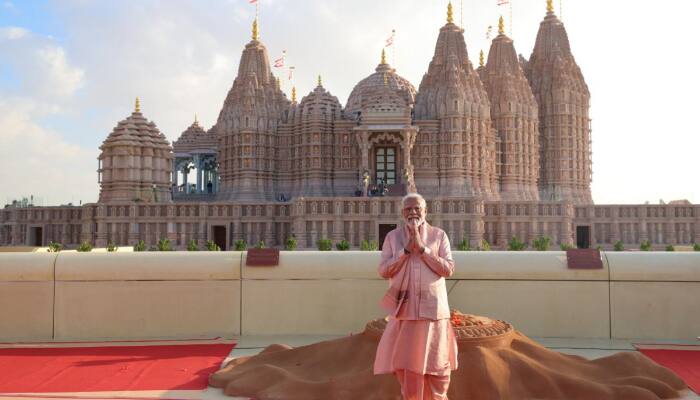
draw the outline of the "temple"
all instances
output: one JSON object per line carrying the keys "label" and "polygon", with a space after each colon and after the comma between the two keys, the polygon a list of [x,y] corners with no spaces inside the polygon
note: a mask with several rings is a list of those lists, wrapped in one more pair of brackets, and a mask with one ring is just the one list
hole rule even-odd
{"label": "temple", "polygon": [[566,245],[611,247],[619,241],[632,248],[647,240],[656,248],[700,242],[700,208],[687,202],[655,205],[594,205],[591,195],[592,165],[588,87],[572,53],[565,28],[549,2],[530,59],[518,56],[501,20],[486,59],[482,53],[479,67],[472,66],[462,28],[454,23],[450,4],[446,23],[438,31],[435,52],[417,89],[387,62],[384,52],[374,71],[355,86],[344,107],[318,77],[318,85],[297,102],[295,87],[289,100],[271,71],[269,58],[255,20],[251,39],[244,47],[238,71],[214,125],[206,130],[196,119],[172,144],[141,111],[138,100],[133,113],[118,124],[100,147],[98,178],[100,193],[98,202],[75,207],[7,207],[0,211],[0,245],[45,245],[51,241],[71,245],[87,241],[103,247],[109,242],[129,246],[143,239],[148,245],[167,238],[179,249],[194,239],[200,246],[210,239],[226,250],[241,239],[251,245],[263,239],[268,246],[279,246],[294,235],[302,248],[315,247],[318,239],[347,240],[356,248],[364,240],[376,240],[381,245],[384,235],[395,226],[401,195],[415,190],[427,196],[431,222],[445,229],[452,242],[478,247],[504,248],[513,236],[527,243],[538,237],[550,236],[552,246]]}

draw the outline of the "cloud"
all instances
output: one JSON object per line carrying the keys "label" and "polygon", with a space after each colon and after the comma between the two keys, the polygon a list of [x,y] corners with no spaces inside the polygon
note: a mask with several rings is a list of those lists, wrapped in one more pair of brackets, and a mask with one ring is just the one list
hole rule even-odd
{"label": "cloud", "polygon": [[44,128],[34,121],[48,111],[45,106],[36,104],[30,100],[15,98],[0,99],[0,157],[4,165],[0,173],[3,184],[1,201],[16,199],[33,194],[48,201],[47,205],[65,204],[73,200],[76,204],[80,199],[84,202],[95,201],[97,197],[96,169],[97,165],[97,151],[85,149],[77,145],[66,143],[59,134]]}
{"label": "cloud", "polygon": [[30,32],[25,29],[20,27],[2,27],[0,30],[0,38],[10,40],[15,40],[20,39],[27,36]]}
{"label": "cloud", "polygon": [[96,201],[96,150],[88,150],[76,144],[68,143],[62,134],[46,127],[42,122],[46,118],[59,115],[84,83],[82,69],[69,62],[65,49],[49,38],[34,34],[26,29],[17,27],[5,27],[0,29],[0,64],[7,66],[11,72],[10,81],[0,80],[0,157],[6,167],[0,170],[0,182],[4,183],[0,191],[0,201],[6,201],[33,194],[37,197],[50,200],[47,205],[66,203],[73,200]]}

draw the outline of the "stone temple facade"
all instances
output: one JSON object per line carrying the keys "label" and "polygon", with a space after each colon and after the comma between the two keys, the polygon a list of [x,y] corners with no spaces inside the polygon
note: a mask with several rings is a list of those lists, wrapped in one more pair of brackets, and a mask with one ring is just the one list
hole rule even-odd
{"label": "stone temple facade", "polygon": [[355,248],[364,240],[381,240],[397,223],[401,195],[415,190],[427,196],[430,221],[446,230],[453,243],[465,241],[475,248],[487,240],[493,248],[504,248],[513,236],[528,243],[540,236],[549,236],[555,249],[561,244],[610,247],[619,240],[631,248],[648,239],[654,247],[700,242],[700,207],[684,202],[665,205],[594,205],[591,196],[591,138],[588,88],[572,53],[566,31],[549,1],[530,59],[517,55],[511,39],[505,35],[502,19],[486,60],[482,54],[477,69],[470,60],[462,29],[454,23],[450,4],[446,24],[439,29],[434,54],[417,89],[385,61],[384,53],[374,72],[355,85],[344,107],[319,80],[317,86],[297,102],[295,88],[288,100],[271,71],[268,54],[254,21],[252,39],[245,45],[236,76],[214,126],[206,130],[195,120],[171,146],[153,122],[145,118],[138,107],[110,133],[100,148],[98,178],[100,190],[99,202],[78,207],[7,207],[0,211],[0,245],[46,245],[50,240],[74,246],[84,240],[101,247],[110,242],[124,246],[143,240],[150,245],[165,237],[180,249],[193,239],[201,246],[209,239],[228,250],[237,239],[252,245],[263,239],[268,246],[281,246],[288,237],[295,236],[301,248],[315,247],[317,239],[348,240]]}

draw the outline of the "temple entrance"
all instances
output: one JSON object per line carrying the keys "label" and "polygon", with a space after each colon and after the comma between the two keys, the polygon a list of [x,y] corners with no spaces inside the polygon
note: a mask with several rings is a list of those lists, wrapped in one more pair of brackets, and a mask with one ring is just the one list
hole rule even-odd
{"label": "temple entrance", "polygon": [[222,251],[227,250],[226,230],[226,226],[212,226],[213,239],[214,243],[218,245]]}
{"label": "temple entrance", "polygon": [[576,226],[576,243],[578,248],[590,248],[590,226]]}
{"label": "temple entrance", "polygon": [[32,246],[41,247],[43,244],[43,228],[41,227],[31,227],[30,230],[30,245]]}
{"label": "temple entrance", "polygon": [[389,232],[397,227],[397,224],[379,224],[379,239],[378,237],[379,250],[382,250],[384,240],[386,236]]}

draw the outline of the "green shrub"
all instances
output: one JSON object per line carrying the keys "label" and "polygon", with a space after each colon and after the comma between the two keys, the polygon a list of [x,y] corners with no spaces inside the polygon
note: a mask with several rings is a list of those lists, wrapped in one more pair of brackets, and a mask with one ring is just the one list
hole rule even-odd
{"label": "green shrub", "polygon": [[623,242],[618,240],[618,241],[614,243],[614,251],[624,251],[624,247]]}
{"label": "green shrub", "polygon": [[167,239],[160,239],[157,243],[157,247],[158,251],[172,251],[171,244],[169,240]]}
{"label": "green shrub", "polygon": [[668,251],[675,251],[675,247],[673,245],[669,245],[667,246],[666,246],[665,250]]}
{"label": "green shrub", "polygon": [[696,243],[693,243],[693,250],[696,251],[700,251],[700,244]]}
{"label": "green shrub", "polygon": [[260,240],[256,246],[254,247],[257,249],[264,249],[266,247],[265,244],[264,240]]}
{"label": "green shrub", "polygon": [[187,249],[189,251],[199,251],[199,248],[196,240],[193,239],[188,242]]}
{"label": "green shrub", "polygon": [[136,252],[141,252],[146,251],[146,245],[144,240],[139,240],[133,247],[133,251]]}
{"label": "green shrub", "polygon": [[524,250],[527,246],[524,242],[520,241],[516,236],[513,236],[510,240],[508,244],[508,250],[513,251],[519,251]]}
{"label": "green shrub", "polygon": [[575,248],[576,247],[572,244],[566,243],[561,243],[560,245],[560,249],[563,251],[567,251],[566,250]]}
{"label": "green shrub", "polygon": [[118,250],[118,246],[111,241],[109,241],[107,245],[107,251],[110,252],[115,252]]}
{"label": "green shrub", "polygon": [[234,242],[234,249],[237,251],[245,251],[247,248],[247,244],[245,240],[239,239]]}
{"label": "green shrub", "polygon": [[532,245],[536,250],[541,251],[547,251],[549,248],[551,239],[547,236],[543,236],[545,237],[541,237],[533,239],[532,244]]}
{"label": "green shrub", "polygon": [[93,247],[92,244],[87,241],[85,241],[81,243],[76,249],[79,252],[91,252]]}
{"label": "green shrub", "polygon": [[490,251],[491,249],[490,243],[485,239],[482,239],[480,245],[477,249],[480,251]]}
{"label": "green shrub", "polygon": [[[212,240],[208,240],[205,242],[205,246],[207,250],[208,251],[221,251],[220,247],[213,241]],[[244,245],[243,250],[245,250],[245,242],[243,242]],[[234,244],[237,246],[239,241],[238,241]],[[237,248],[236,248],[237,250],[239,249]]]}
{"label": "green shrub", "polygon": [[336,248],[341,251],[345,251],[350,249],[350,244],[347,240],[343,239],[340,242],[336,243]]}
{"label": "green shrub", "polygon": [[640,250],[645,251],[650,251],[651,249],[651,244],[649,240],[644,240],[640,245]]}
{"label": "green shrub", "polygon": [[468,240],[467,239],[463,239],[462,241],[457,244],[457,249],[461,251],[467,251],[471,250],[471,248]]}
{"label": "green shrub", "polygon": [[332,243],[330,239],[319,239],[317,242],[317,246],[319,251],[330,251],[332,248]]}
{"label": "green shrub", "polygon": [[48,252],[59,252],[63,249],[63,245],[60,243],[55,242],[51,241],[48,245],[47,253]]}
{"label": "green shrub", "polygon": [[297,249],[297,241],[295,237],[293,236],[288,238],[287,239],[285,243],[285,250],[292,251],[293,251]]}
{"label": "green shrub", "polygon": [[378,242],[375,240],[362,240],[360,246],[360,250],[365,251],[374,251],[378,250]]}

